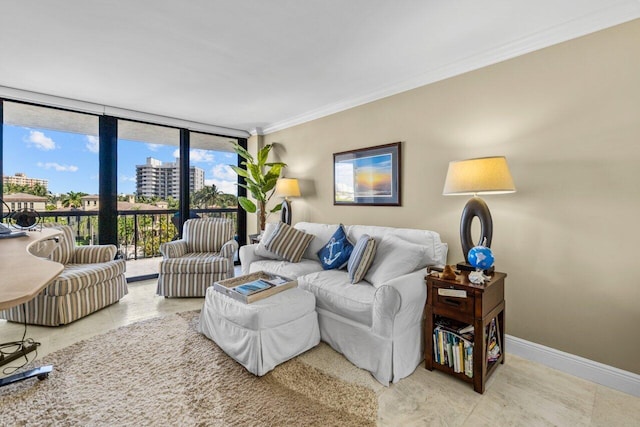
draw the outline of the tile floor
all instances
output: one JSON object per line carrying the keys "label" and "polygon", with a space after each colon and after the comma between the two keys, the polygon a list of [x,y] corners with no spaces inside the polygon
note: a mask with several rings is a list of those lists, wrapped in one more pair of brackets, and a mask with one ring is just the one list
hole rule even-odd
{"label": "tile floor", "polygon": [[[369,386],[380,394],[379,426],[514,426],[640,426],[640,399],[554,370],[509,354],[505,365],[499,367],[489,381],[484,396],[473,392],[471,386],[439,372],[428,372],[421,366],[410,376],[387,388],[380,385],[366,372],[356,368],[326,345],[321,345],[301,356],[309,363],[322,370],[329,371],[343,378]],[[177,299],[166,299],[155,295],[156,280],[149,280],[129,284],[129,294],[118,303],[71,324],[57,328],[29,326],[26,335],[42,343],[38,353],[40,357],[78,341],[130,323],[158,316],[201,308],[203,300],[199,298]],[[0,320],[0,343],[21,338],[24,326]]]}

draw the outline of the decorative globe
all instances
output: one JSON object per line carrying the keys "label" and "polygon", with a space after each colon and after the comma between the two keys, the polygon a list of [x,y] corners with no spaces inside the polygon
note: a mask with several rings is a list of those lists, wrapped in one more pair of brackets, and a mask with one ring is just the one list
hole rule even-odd
{"label": "decorative globe", "polygon": [[469,250],[468,257],[468,263],[477,269],[486,270],[492,267],[495,261],[494,256],[490,248],[483,246],[476,246]]}

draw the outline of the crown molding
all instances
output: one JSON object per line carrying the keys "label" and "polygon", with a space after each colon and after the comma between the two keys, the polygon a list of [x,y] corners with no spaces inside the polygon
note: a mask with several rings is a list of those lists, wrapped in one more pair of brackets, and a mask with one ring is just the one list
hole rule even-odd
{"label": "crown molding", "polygon": [[387,97],[423,86],[513,58],[563,42],[614,26],[640,18],[640,0],[623,0],[604,9],[585,15],[564,23],[476,54],[432,69],[416,77],[391,85],[386,86],[367,94],[342,100],[296,116],[269,124],[262,129],[262,135],[268,134],[343,111]]}

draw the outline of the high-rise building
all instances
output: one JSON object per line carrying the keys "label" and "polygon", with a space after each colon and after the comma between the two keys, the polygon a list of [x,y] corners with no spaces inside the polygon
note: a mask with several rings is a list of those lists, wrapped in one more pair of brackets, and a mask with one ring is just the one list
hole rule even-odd
{"label": "high-rise building", "polygon": [[[150,197],[156,196],[165,200],[170,196],[175,199],[179,199],[179,190],[180,176],[179,159],[174,162],[164,162],[148,156],[144,165],[136,165],[136,179],[137,195],[141,196]],[[198,191],[204,187],[204,170],[191,165],[190,170],[189,190],[192,192]]]}
{"label": "high-rise building", "polygon": [[27,177],[25,173],[18,172],[13,175],[15,176],[3,176],[3,184],[8,184],[25,185],[31,187],[33,187],[38,184],[43,186],[46,190],[48,186],[48,180],[44,179],[35,178],[31,178]]}

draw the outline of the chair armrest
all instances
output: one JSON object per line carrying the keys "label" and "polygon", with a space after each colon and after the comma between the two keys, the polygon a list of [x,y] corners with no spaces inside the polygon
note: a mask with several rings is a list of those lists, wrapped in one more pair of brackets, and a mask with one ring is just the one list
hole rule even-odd
{"label": "chair armrest", "polygon": [[111,261],[114,259],[118,248],[114,245],[91,245],[89,246],[81,246],[75,247],[71,259],[71,263],[78,264],[82,264],[99,263]]}
{"label": "chair armrest", "polygon": [[373,331],[381,336],[390,337],[405,330],[411,325],[421,321],[427,296],[427,291],[424,278],[425,270],[421,269],[392,279],[377,288],[374,298],[372,326]]}
{"label": "chair armrest", "polygon": [[167,242],[161,244],[159,249],[164,259],[173,258],[178,258],[183,256],[188,252],[188,246],[185,240],[180,239],[175,241]]}
{"label": "chair armrest", "polygon": [[233,259],[236,252],[238,248],[238,244],[236,240],[234,239],[225,243],[220,250],[220,256],[229,259],[233,264]]}

